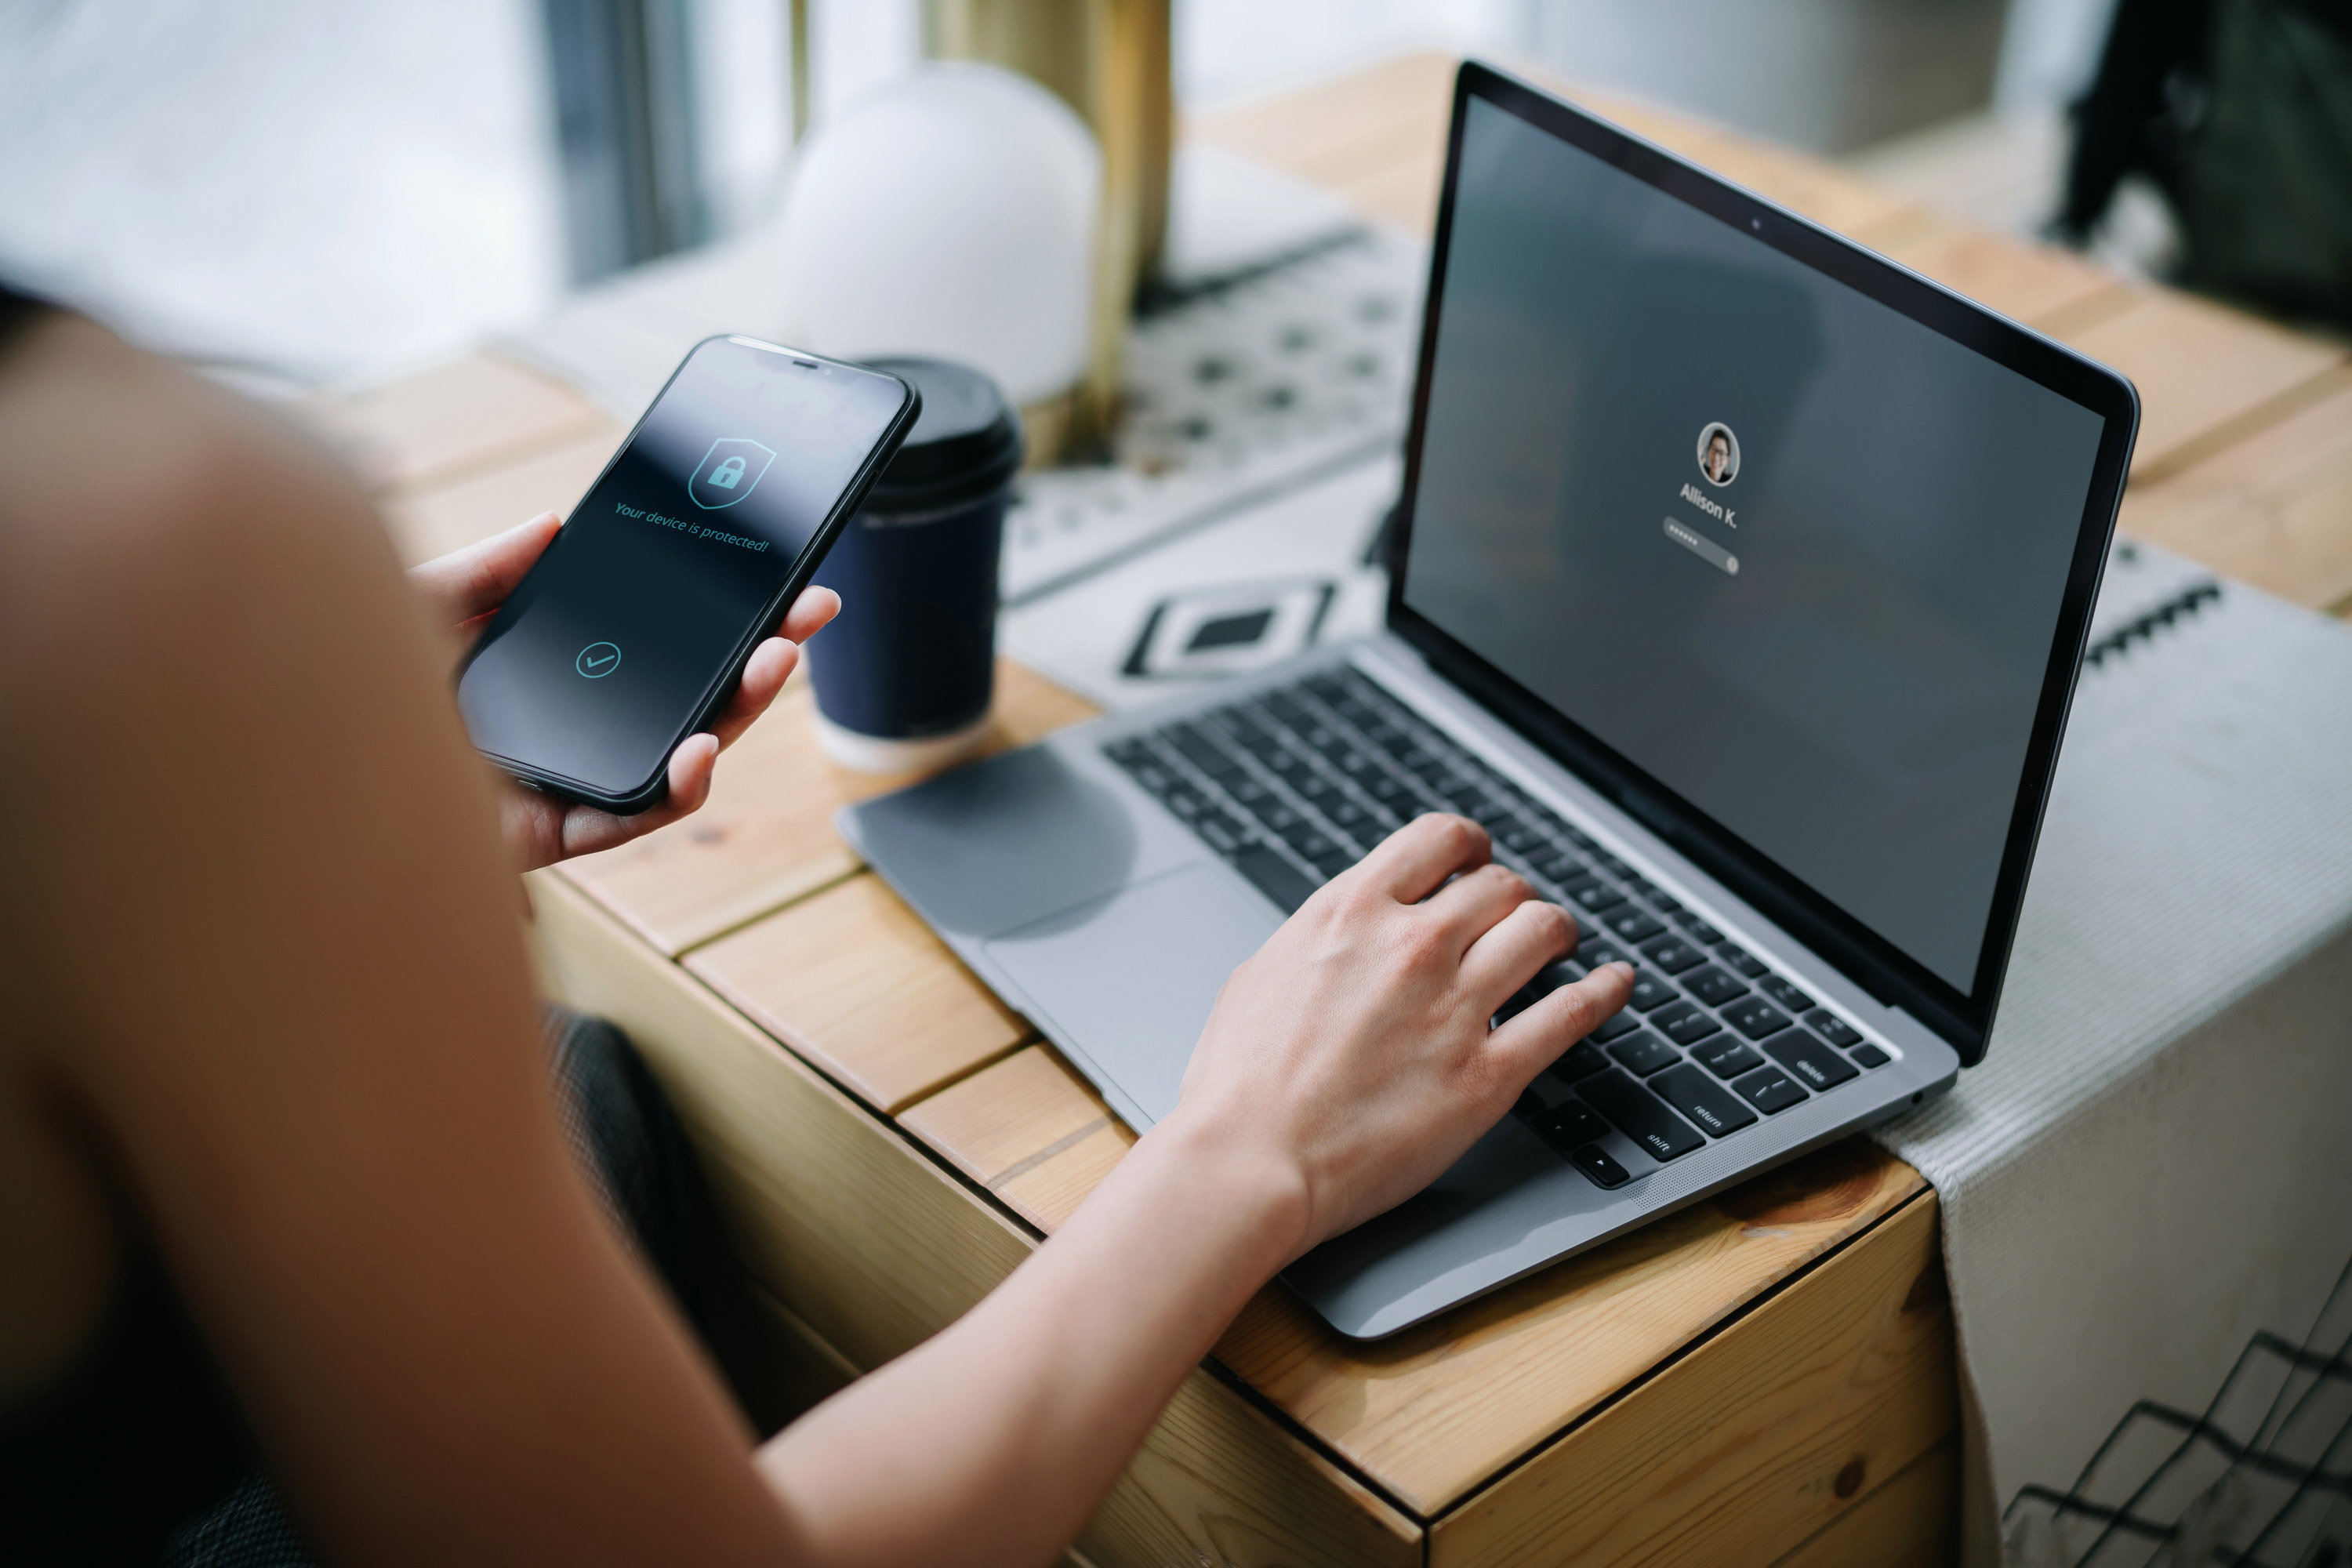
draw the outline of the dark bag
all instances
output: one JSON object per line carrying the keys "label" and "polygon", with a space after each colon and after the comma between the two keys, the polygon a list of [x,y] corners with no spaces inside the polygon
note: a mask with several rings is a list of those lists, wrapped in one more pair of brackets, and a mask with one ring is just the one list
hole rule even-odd
{"label": "dark bag", "polygon": [[2080,242],[2098,221],[2121,180],[2135,170],[2151,175],[2174,205],[2184,240],[2178,281],[2276,314],[2352,328],[2352,0],[2121,0],[2095,84],[2076,107],[2076,137],[2058,233]]}

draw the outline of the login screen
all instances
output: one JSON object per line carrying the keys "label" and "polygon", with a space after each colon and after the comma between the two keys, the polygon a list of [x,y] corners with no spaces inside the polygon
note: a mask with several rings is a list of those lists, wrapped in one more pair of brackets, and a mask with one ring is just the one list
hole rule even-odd
{"label": "login screen", "polygon": [[1972,984],[2104,425],[2100,416],[1524,121],[1475,98],[1468,107],[1403,592],[1410,606],[1963,993]]}
{"label": "login screen", "polygon": [[490,627],[459,681],[459,704],[476,744],[495,759],[530,766],[609,795],[630,793],[662,767],[695,713],[899,413],[907,391],[893,377],[730,340],[714,340],[698,348]]}

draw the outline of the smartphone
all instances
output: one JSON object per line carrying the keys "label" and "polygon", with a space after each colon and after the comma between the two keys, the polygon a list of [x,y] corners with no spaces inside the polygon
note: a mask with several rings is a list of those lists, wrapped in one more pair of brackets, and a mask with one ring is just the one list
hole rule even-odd
{"label": "smartphone", "polygon": [[458,675],[458,703],[474,742],[487,758],[528,786],[623,814],[641,812],[666,797],[668,758],[731,695],[745,663],[813,574],[917,418],[920,395],[900,377],[744,337],[707,339],[689,353],[540,559],[485,628]]}

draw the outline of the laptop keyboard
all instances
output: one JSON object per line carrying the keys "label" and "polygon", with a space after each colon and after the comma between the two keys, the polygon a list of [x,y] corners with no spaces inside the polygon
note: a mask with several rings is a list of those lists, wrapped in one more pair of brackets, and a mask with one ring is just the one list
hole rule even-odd
{"label": "laptop keyboard", "polygon": [[1544,971],[1505,1006],[1505,1018],[1601,964],[1622,958],[1636,966],[1635,992],[1623,1011],[1565,1054],[1521,1100],[1515,1111],[1597,1185],[1613,1189],[1634,1175],[1601,1142],[1612,1127],[1654,1163],[1666,1163],[1738,1133],[1888,1061],[1886,1054],[1706,921],[1350,668],[1338,667],[1104,746],[1105,754],[1286,912],[1410,818],[1428,811],[1457,812],[1486,826],[1500,859],[1576,914],[1582,935],[1576,953]]}

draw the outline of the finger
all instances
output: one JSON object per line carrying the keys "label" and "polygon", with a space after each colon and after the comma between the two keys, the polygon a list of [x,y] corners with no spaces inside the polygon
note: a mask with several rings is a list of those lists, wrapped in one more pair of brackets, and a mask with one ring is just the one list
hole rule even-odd
{"label": "finger", "polygon": [[1520,905],[1535,896],[1532,888],[1513,870],[1491,861],[1458,876],[1430,897],[1423,907],[1424,916],[1437,920],[1454,938],[1457,957],[1465,952]]}
{"label": "finger", "polygon": [[408,577],[449,625],[463,624],[499,607],[561,530],[558,515],[549,510],[501,534],[412,568]]}
{"label": "finger", "polygon": [[1519,1082],[1528,1079],[1622,1009],[1632,994],[1633,967],[1621,961],[1603,965],[1581,980],[1558,989],[1516,1016],[1487,1037],[1487,1049],[1504,1055]]}
{"label": "finger", "polygon": [[1493,1009],[1499,1006],[1541,969],[1562,957],[1572,948],[1577,931],[1573,920],[1559,907],[1530,897],[1519,902],[1469,944],[1461,963],[1462,981],[1475,997]]}
{"label": "finger", "polygon": [[[673,752],[668,769],[668,795],[659,810],[666,823],[694,813],[708,802],[720,745],[715,736],[706,733],[690,736]],[[641,830],[648,832],[655,824]]]}
{"label": "finger", "polygon": [[835,590],[813,584],[802,591],[788,609],[779,628],[782,637],[796,644],[804,644],[835,617],[841,607],[841,601]]}
{"label": "finger", "polygon": [[1416,818],[1393,832],[1350,873],[1403,903],[1416,903],[1427,897],[1454,873],[1472,869],[1489,861],[1492,847],[1485,829],[1468,818],[1444,814],[1430,814]]}
{"label": "finger", "polygon": [[662,804],[633,816],[617,816],[586,805],[572,805],[563,817],[562,858],[567,858],[611,848],[652,833],[693,813],[707,802],[719,748],[714,738],[707,733],[688,737],[673,754],[667,769],[668,791]]}
{"label": "finger", "polygon": [[773,703],[797,663],[800,652],[794,644],[778,637],[761,642],[747,661],[737,688],[713,725],[713,732],[721,749],[730,744]]}

